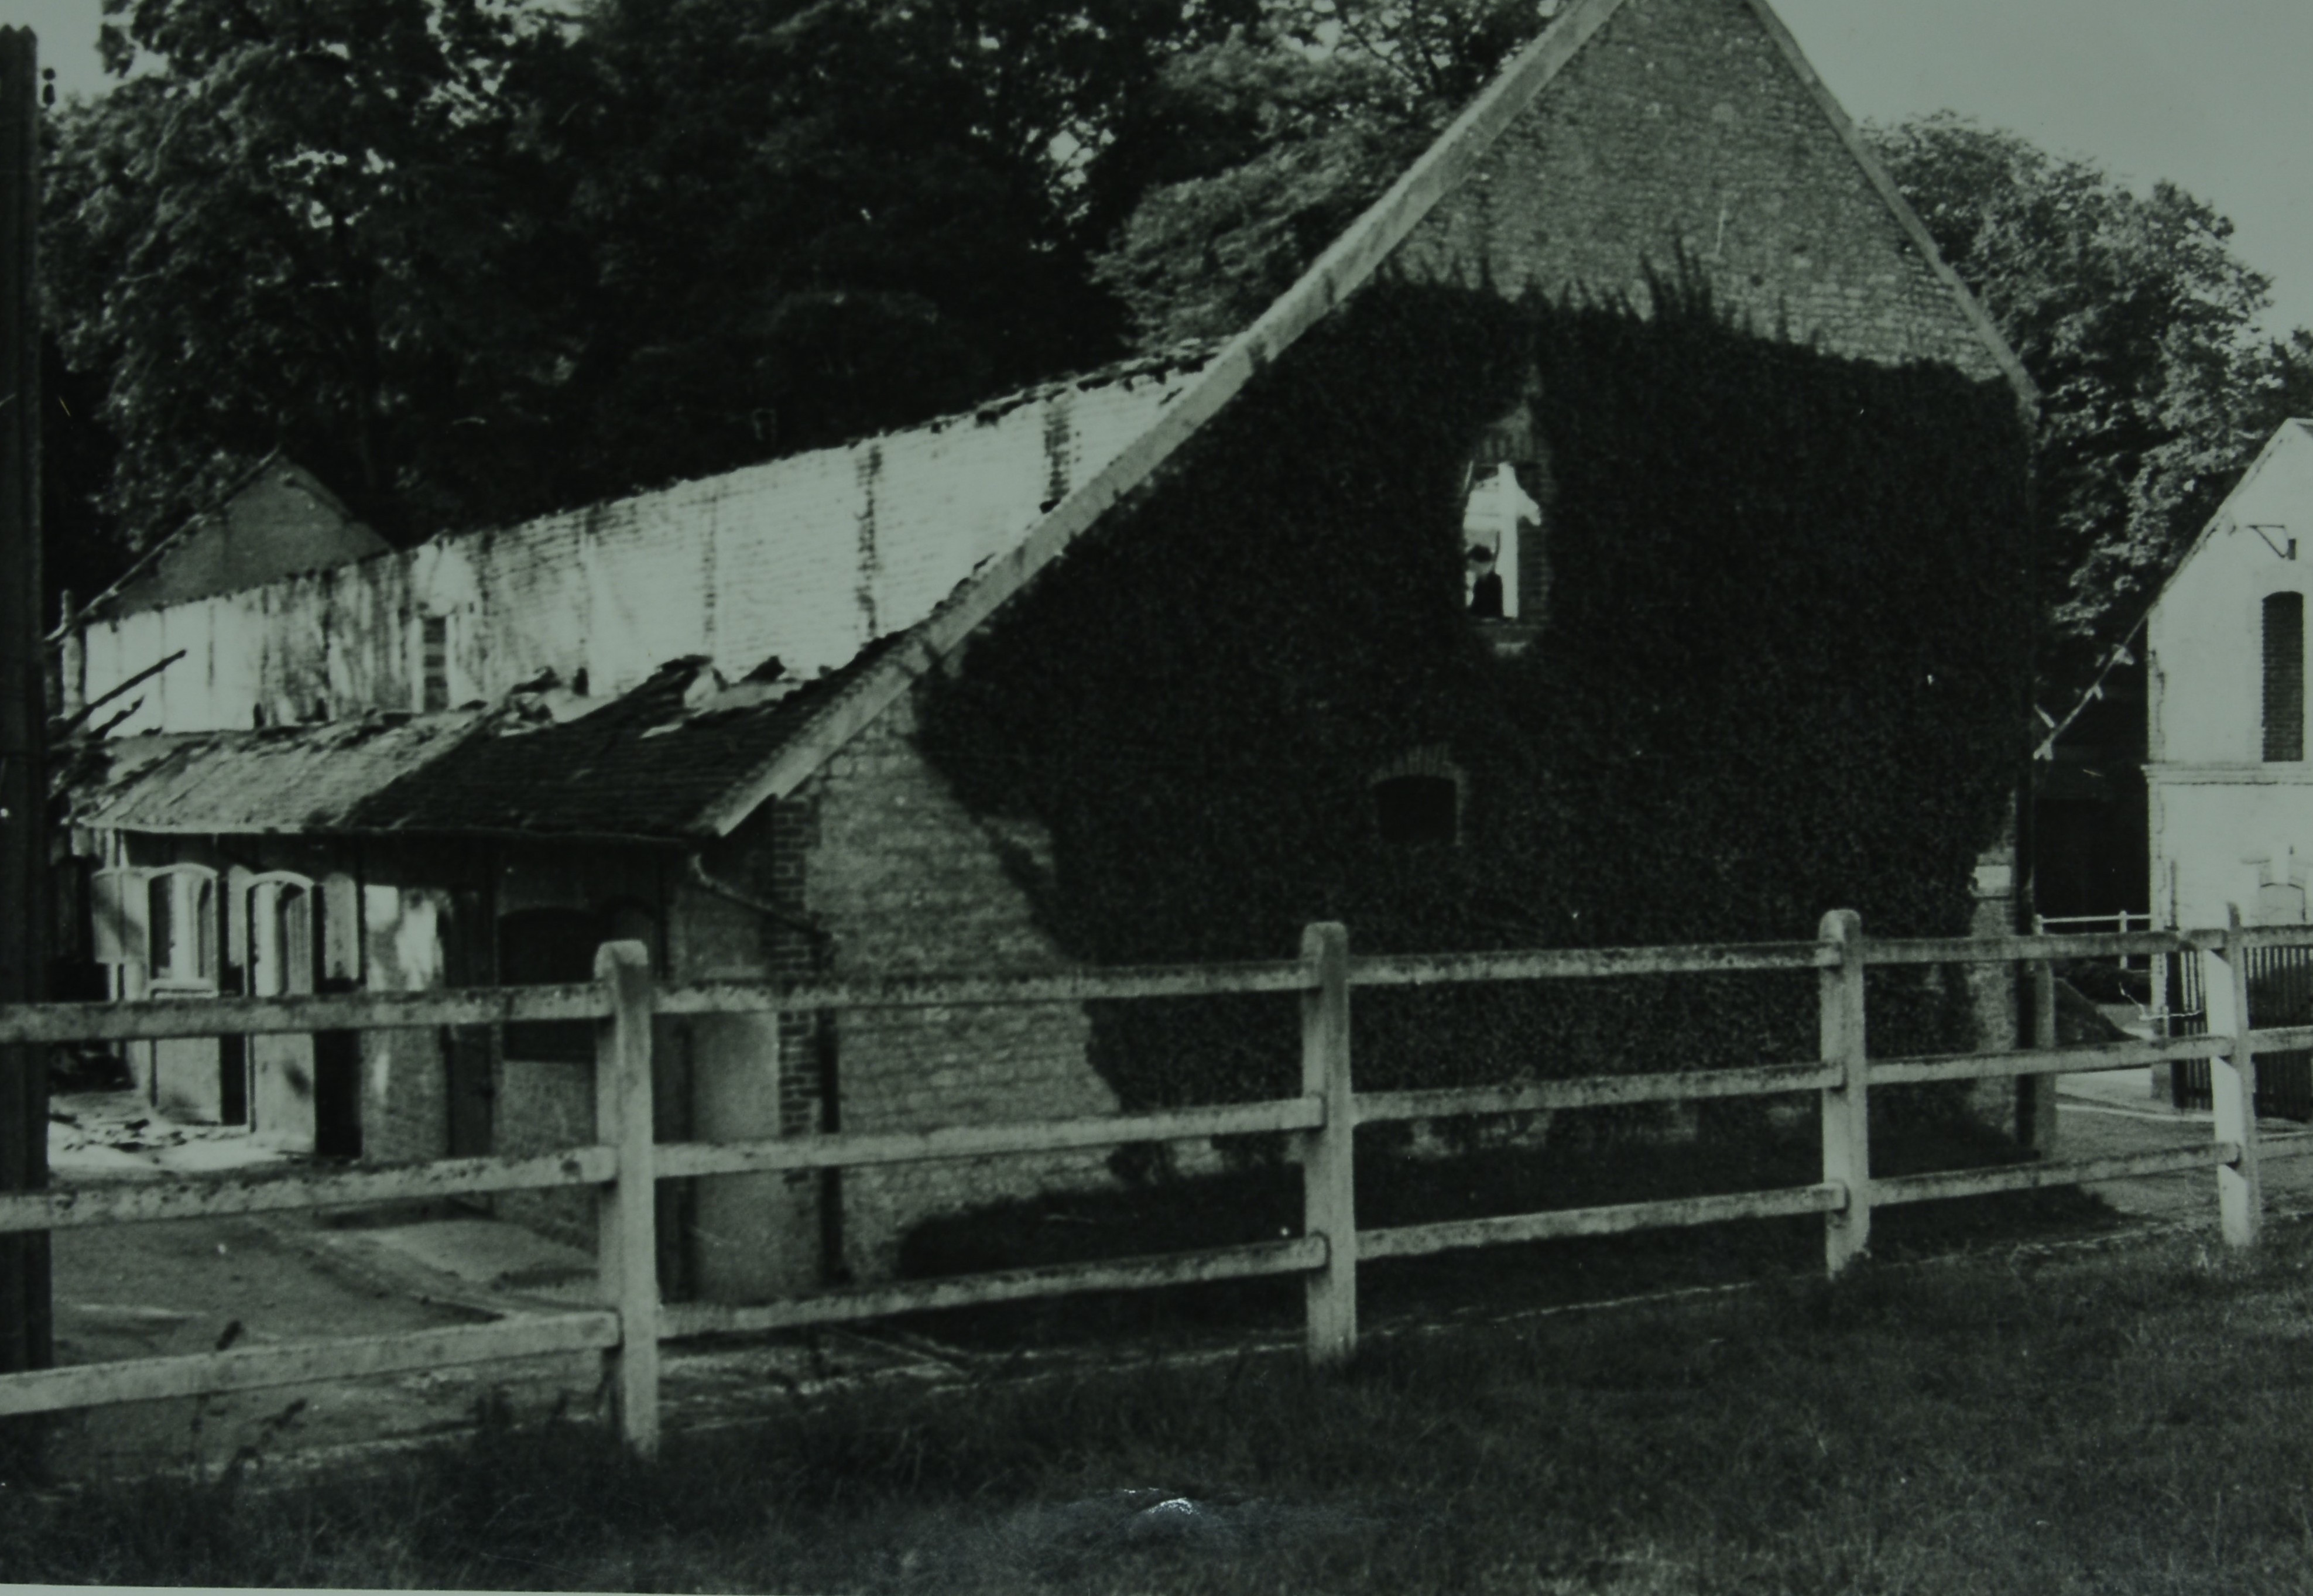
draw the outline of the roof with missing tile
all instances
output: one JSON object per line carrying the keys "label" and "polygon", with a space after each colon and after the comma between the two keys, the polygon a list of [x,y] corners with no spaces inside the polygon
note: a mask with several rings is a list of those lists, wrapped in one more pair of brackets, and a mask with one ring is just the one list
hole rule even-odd
{"label": "roof with missing tile", "polygon": [[673,840],[705,833],[699,819],[890,645],[890,639],[866,648],[845,670],[805,682],[782,677],[774,666],[732,684],[698,659],[671,661],[635,691],[594,706],[564,692],[523,692],[493,710],[391,716],[277,729],[145,736],[84,744],[59,775],[71,796],[74,823],[92,829],[200,834],[482,834]]}
{"label": "roof with missing tile", "polygon": [[59,762],[58,782],[70,795],[74,824],[92,828],[197,834],[291,833],[339,831],[363,801],[454,747],[481,717],[471,710],[422,716],[382,716],[310,726],[92,740],[77,745]]}
{"label": "roof with missing tile", "polygon": [[347,817],[350,831],[678,839],[699,833],[699,816],[769,757],[831,696],[876,661],[891,639],[871,645],[842,670],[803,683],[779,677],[725,684],[700,659],[672,661],[635,691],[567,721],[522,712],[520,700],[484,719],[457,747],[365,798]]}

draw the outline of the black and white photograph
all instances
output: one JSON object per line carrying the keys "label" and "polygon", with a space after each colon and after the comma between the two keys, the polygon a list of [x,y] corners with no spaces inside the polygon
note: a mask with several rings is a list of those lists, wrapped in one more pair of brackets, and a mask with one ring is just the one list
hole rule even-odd
{"label": "black and white photograph", "polygon": [[2303,0],[0,0],[0,1581],[22,1587],[1226,1596],[2234,1596],[2313,1591],[2313,780],[2307,685],[2313,498],[2313,8]]}

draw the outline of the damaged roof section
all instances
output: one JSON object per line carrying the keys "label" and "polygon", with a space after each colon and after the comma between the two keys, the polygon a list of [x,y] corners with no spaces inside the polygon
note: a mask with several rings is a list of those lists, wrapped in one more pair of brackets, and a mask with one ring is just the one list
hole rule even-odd
{"label": "damaged roof section", "polygon": [[736,683],[726,683],[702,658],[686,658],[664,666],[638,688],[588,713],[564,721],[524,709],[524,694],[509,701],[450,753],[366,799],[350,817],[353,829],[374,832],[516,833],[529,835],[675,839],[700,834],[699,816],[769,759],[831,696],[879,657],[892,639],[870,646],[843,669],[805,682],[784,676],[772,661]]}
{"label": "damaged roof section", "polygon": [[73,824],[92,828],[201,834],[299,833],[343,830],[365,800],[453,749],[482,717],[479,710],[418,716],[386,716],[290,727],[134,737],[83,744],[62,773],[71,798]]}
{"label": "damaged roof section", "polygon": [[828,700],[875,662],[895,638],[873,644],[843,669],[805,681],[784,674],[776,659],[733,683],[699,657],[670,662],[629,694],[591,701],[543,679],[493,707],[422,716],[395,715],[287,728],[137,737],[85,745],[66,777],[75,824],[101,830],[209,834],[247,833],[493,835],[672,841],[713,834],[700,817],[771,759]]}

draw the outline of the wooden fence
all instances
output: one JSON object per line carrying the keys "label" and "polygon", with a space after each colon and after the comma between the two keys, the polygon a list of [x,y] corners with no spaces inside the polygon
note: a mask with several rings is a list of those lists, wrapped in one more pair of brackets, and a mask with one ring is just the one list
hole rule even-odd
{"label": "wooden fence", "polygon": [[[0,1045],[557,1020],[597,1021],[596,1143],[537,1157],[462,1159],[391,1168],[245,1173],[0,1196],[0,1233],[566,1186],[596,1189],[600,1306],[478,1326],[77,1366],[0,1376],[0,1415],[250,1389],[587,1349],[602,1353],[620,1433],[644,1453],[658,1441],[660,1342],[706,1334],[754,1331],[1060,1294],[1286,1274],[1306,1278],[1307,1355],[1321,1366],[1342,1362],[1356,1349],[1359,1262],[1506,1243],[1808,1213],[1824,1215],[1827,1268],[1836,1274],[1867,1248],[1875,1209],[1917,1201],[2194,1169],[2214,1170],[2223,1238],[2236,1247],[2255,1241],[2261,1207],[2253,1099],[2256,1053],[2313,1046],[2313,1026],[2249,1032],[2245,950],[2313,939],[2306,928],[2115,934],[1944,940],[1867,940],[1851,911],[1827,914],[1816,942],[1352,957],[1341,925],[1310,926],[1298,961],[1058,973],[659,985],[636,942],[602,947],[593,984],[390,993],[0,1007]],[[1303,1092],[1280,1100],[1093,1118],[725,1143],[653,1143],[650,1042],[652,1016],[1181,998],[1252,992],[1300,994]],[[1051,1151],[1253,1133],[1294,1135],[1306,1201],[1300,1237],[1184,1253],[816,1292],[760,1304],[661,1303],[654,1234],[655,1180]],[[1822,1179],[1793,1188],[1359,1230],[1353,1216],[1353,1130],[1358,1124],[1802,1092],[1820,1094]],[[1815,1060],[1752,1068],[1589,1077],[1511,1086],[1359,1094],[1352,1090],[1350,1012],[1352,988],[1808,970],[1819,972],[1820,1049]],[[2032,1078],[2047,1109],[2056,1074],[2205,1059],[2213,1073],[2214,1139],[2194,1149],[1874,1179],[1869,1160],[1868,1098],[1873,1087],[1940,1080]],[[1869,966],[1987,963],[2027,964],[2037,987],[2038,1033],[2029,1047],[2001,1053],[1871,1059],[1867,1050],[1864,974]],[[2212,1025],[2202,1036],[2060,1049],[2055,1045],[2053,960],[2179,953],[2206,961]]]}

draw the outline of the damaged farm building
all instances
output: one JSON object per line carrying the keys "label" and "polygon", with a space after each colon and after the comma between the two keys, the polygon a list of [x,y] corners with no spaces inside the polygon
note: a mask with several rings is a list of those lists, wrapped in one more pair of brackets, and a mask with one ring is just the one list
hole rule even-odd
{"label": "damaged farm building", "polygon": [[[118,996],[584,981],[603,939],[639,939],[671,983],[1290,957],[1306,921],[1344,919],[1361,951],[1807,938],[1833,906],[1889,935],[2005,929],[2000,845],[2019,764],[2029,384],[1762,0],[1577,0],[1303,277],[1239,336],[1049,384],[928,425],[519,525],[367,555],[341,539],[293,574],[171,602],[98,606],[65,641],[66,713],[107,700],[66,760],[86,944]],[[656,1127],[664,1141],[913,1130],[1265,1095],[1295,1079],[1291,1016],[1212,1002],[658,1018]],[[304,1151],[394,1160],[552,1150],[592,1138],[592,1035],[583,1023],[134,1044],[136,1080],[158,1102]],[[894,1272],[911,1228],[975,1204],[1162,1172],[1091,1152],[810,1176],[754,1175],[664,1184],[662,1274],[672,1294],[734,1301]],[[1697,982],[1676,1003],[1549,994],[1359,993],[1361,1087],[1809,1056],[1808,1002],[1754,1008]],[[1873,1011],[1931,1040],[1999,1024],[1996,1000],[1920,986]],[[580,1195],[498,1196],[501,1215],[589,1242]]]}

